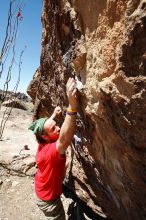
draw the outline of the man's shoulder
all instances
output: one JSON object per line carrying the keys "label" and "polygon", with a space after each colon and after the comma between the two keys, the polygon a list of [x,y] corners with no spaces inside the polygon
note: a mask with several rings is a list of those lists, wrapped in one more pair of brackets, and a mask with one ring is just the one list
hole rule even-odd
{"label": "man's shoulder", "polygon": [[56,151],[56,142],[51,142],[53,143],[47,143],[45,146],[45,150],[51,152],[52,152]]}

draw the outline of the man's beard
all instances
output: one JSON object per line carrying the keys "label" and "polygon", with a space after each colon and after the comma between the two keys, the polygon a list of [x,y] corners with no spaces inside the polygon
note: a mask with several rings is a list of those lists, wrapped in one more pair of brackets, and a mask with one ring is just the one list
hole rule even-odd
{"label": "man's beard", "polygon": [[56,134],[51,137],[50,138],[51,142],[53,142],[57,141],[59,137],[59,133],[57,134]]}

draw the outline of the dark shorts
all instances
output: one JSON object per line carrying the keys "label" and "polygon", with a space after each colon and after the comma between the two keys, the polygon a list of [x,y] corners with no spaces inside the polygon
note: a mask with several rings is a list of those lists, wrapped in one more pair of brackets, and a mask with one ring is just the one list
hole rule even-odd
{"label": "dark shorts", "polygon": [[36,202],[39,208],[45,215],[47,220],[65,220],[65,214],[62,202],[60,198],[61,197],[57,198],[51,201],[44,201],[38,198],[36,198]]}

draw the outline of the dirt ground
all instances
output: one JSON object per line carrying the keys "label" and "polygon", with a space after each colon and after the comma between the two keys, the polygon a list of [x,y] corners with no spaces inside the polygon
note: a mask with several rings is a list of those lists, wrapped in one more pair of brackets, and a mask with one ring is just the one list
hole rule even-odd
{"label": "dirt ground", "polygon": [[[35,155],[37,148],[37,144],[35,140],[35,138],[31,131],[28,130],[28,127],[32,120],[32,115],[31,111],[26,111],[19,109],[14,108],[12,111],[11,115],[10,115],[8,120],[6,123],[3,135],[3,141],[0,141],[0,160],[2,160],[2,159],[6,161],[10,160],[14,156],[19,154],[20,150],[22,150],[24,146],[24,145],[28,145],[28,146],[30,150],[27,152],[24,151],[21,153]],[[2,107],[0,111],[0,124],[4,113],[4,111],[7,109],[4,107]]]}
{"label": "dirt ground", "polygon": [[[35,203],[34,189],[33,178],[28,177],[8,176],[3,176],[3,178],[1,178],[0,193],[0,219],[3,220],[45,220],[45,218],[43,214],[39,209]],[[66,218],[68,219],[68,208],[72,201],[71,199],[65,198],[62,194],[62,199],[66,214]]]}

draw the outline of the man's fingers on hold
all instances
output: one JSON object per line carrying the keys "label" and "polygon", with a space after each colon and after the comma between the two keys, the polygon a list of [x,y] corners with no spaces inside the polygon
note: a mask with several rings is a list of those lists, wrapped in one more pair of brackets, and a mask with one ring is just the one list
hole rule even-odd
{"label": "man's fingers on hold", "polygon": [[72,83],[76,83],[75,82],[74,78],[69,78],[69,79],[66,86],[68,89],[70,87]]}
{"label": "man's fingers on hold", "polygon": [[71,79],[70,77],[67,82],[66,87],[68,87],[70,85]]}
{"label": "man's fingers on hold", "polygon": [[77,92],[77,89],[75,88],[72,93],[73,96],[75,96]]}
{"label": "man's fingers on hold", "polygon": [[74,81],[72,82],[71,83],[69,87],[69,89],[73,89],[77,86],[76,85]]}

